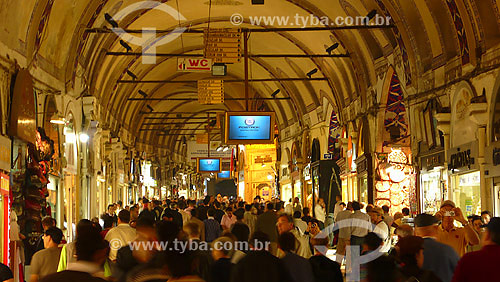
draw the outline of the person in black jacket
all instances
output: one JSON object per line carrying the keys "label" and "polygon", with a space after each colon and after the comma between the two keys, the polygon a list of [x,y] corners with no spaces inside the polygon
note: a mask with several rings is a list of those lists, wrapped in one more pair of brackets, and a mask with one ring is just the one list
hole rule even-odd
{"label": "person in black jacket", "polygon": [[253,249],[234,266],[231,275],[231,282],[289,282],[291,280],[285,268],[280,259],[273,255],[269,251],[270,241],[268,236],[265,233],[257,231],[252,236],[250,243]]}
{"label": "person in black jacket", "polygon": [[315,282],[333,281],[334,282],[343,282],[343,276],[341,271],[340,264],[330,259],[325,256],[326,251],[328,248],[328,237],[322,238],[315,237],[310,240],[313,246],[314,250],[314,255],[309,259],[312,269]]}
{"label": "person in black jacket", "polygon": [[150,203],[148,199],[143,199],[143,203],[144,207],[143,211],[139,214],[139,218],[143,217],[147,217],[150,220],[155,221],[159,220],[156,218],[156,214],[153,210],[153,206],[152,203]]}
{"label": "person in black jacket", "polygon": [[406,281],[413,279],[413,280],[423,282],[437,282],[441,281],[432,271],[421,269],[424,261],[424,255],[423,251],[424,247],[424,239],[420,237],[416,236],[408,236],[401,239],[398,243],[399,248],[398,255],[399,259],[402,263],[401,272]]}
{"label": "person in black jacket", "polygon": [[229,243],[234,243],[230,238],[226,237],[220,237],[214,241],[213,244],[212,256],[215,261],[211,268],[210,274],[210,278],[208,282],[229,282],[231,273],[233,266],[231,262],[231,257],[234,251],[232,248],[224,248]]}

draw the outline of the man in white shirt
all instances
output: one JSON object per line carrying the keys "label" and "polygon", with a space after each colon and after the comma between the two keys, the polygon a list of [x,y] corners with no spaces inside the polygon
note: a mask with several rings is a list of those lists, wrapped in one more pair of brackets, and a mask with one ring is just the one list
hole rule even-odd
{"label": "man in white shirt", "polygon": [[296,244],[296,249],[294,253],[307,259],[308,259],[313,255],[309,246],[309,236],[301,235],[299,231],[295,228],[292,216],[285,213],[280,215],[278,219],[276,224],[278,231],[279,235],[287,232],[291,232],[297,239]]}
{"label": "man in white shirt", "polygon": [[350,219],[351,220],[350,225],[350,240],[345,244],[355,246],[359,246],[359,250],[361,255],[362,246],[364,238],[368,233],[372,229],[370,221],[370,216],[360,211],[361,207],[360,203],[356,201],[353,201],[352,206],[354,212],[351,214]]}
{"label": "man in white shirt", "polygon": [[293,215],[294,219],[293,220],[294,226],[299,229],[301,235],[303,235],[307,229],[307,223],[302,220],[301,218],[301,214],[299,211],[295,211]]}
{"label": "man in white shirt", "polygon": [[391,247],[390,240],[390,230],[388,226],[385,222],[383,218],[384,211],[380,207],[376,206],[367,214],[369,214],[371,221],[375,226],[373,232],[377,234],[383,241],[383,244],[381,250],[380,248],[380,252],[387,252],[389,251]]}
{"label": "man in white shirt", "polygon": [[336,202],[334,208],[333,218],[335,219],[338,213],[342,211],[343,209],[341,205],[342,201],[341,197],[342,196],[338,195],[336,197]]}
{"label": "man in white shirt", "polygon": [[322,198],[318,198],[318,201],[315,207],[315,217],[323,226],[325,221],[326,216],[325,207],[325,203],[323,199]]}
{"label": "man in white shirt", "polygon": [[292,199],[290,198],[288,203],[285,207],[285,213],[292,214],[294,213],[292,202]]}
{"label": "man in white shirt", "polygon": [[126,210],[121,210],[118,216],[118,225],[115,227],[109,230],[104,239],[110,243],[110,249],[109,258],[111,261],[115,261],[117,252],[120,248],[128,244],[135,239],[136,235],[136,230],[129,225],[130,217],[130,212]]}

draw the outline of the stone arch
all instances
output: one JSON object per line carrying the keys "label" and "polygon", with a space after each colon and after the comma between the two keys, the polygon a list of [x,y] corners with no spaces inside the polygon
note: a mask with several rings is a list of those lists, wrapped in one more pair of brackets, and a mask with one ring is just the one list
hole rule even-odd
{"label": "stone arch", "polygon": [[451,96],[451,129],[450,133],[451,139],[451,147],[455,147],[469,142],[476,137],[477,125],[470,120],[468,114],[468,109],[471,103],[471,100],[474,96],[474,90],[468,82],[462,81],[456,87]]}

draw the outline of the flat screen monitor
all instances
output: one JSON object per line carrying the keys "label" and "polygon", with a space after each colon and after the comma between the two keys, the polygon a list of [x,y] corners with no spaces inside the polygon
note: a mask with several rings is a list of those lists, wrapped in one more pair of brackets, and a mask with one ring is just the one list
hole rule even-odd
{"label": "flat screen monitor", "polygon": [[274,112],[227,112],[225,122],[225,136],[226,144],[271,144],[274,140],[274,130],[275,116]]}
{"label": "flat screen monitor", "polygon": [[217,174],[217,178],[220,179],[229,179],[231,175],[230,172],[231,171],[221,171],[221,172]]}
{"label": "flat screen monitor", "polygon": [[197,166],[198,170],[198,172],[205,173],[217,173],[221,171],[221,159],[219,158],[198,158]]}

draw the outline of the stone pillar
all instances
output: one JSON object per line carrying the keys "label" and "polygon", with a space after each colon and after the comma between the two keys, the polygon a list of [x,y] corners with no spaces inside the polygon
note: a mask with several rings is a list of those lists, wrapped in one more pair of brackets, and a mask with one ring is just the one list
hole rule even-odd
{"label": "stone pillar", "polygon": [[487,144],[486,139],[486,129],[488,121],[488,103],[472,103],[469,107],[468,113],[471,120],[478,126],[476,138],[478,139],[478,145],[479,149],[478,154],[478,162],[480,170],[480,182],[481,204],[481,210],[492,210],[492,191],[491,183],[486,181],[485,174],[485,148]]}
{"label": "stone pillar", "polygon": [[439,113],[435,115],[437,122],[437,129],[443,133],[444,141],[444,156],[445,154],[444,161],[444,171],[446,171],[446,175],[447,199],[451,199],[451,190],[449,186],[451,182],[450,181],[448,170],[448,158],[449,160],[448,151],[451,145],[450,142],[450,134],[451,128],[450,123],[451,117],[451,113]]}

